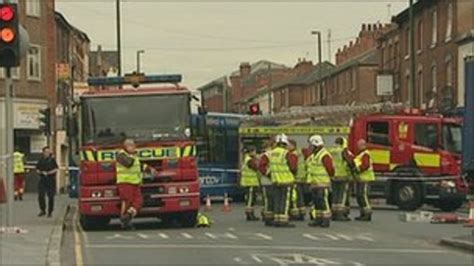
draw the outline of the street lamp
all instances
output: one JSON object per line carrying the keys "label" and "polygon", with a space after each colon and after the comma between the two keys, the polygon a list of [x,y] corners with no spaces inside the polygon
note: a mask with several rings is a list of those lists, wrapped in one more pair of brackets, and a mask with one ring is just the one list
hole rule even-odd
{"label": "street lamp", "polygon": [[140,55],[146,52],[143,50],[139,50],[136,52],[137,64],[137,68],[136,70],[138,75],[140,73],[140,69],[141,63],[140,59],[141,59]]}
{"label": "street lamp", "polygon": [[313,35],[317,35],[317,44],[318,62],[318,72],[317,70],[318,78],[319,96],[320,101],[322,104],[322,95],[323,97],[321,82],[322,61],[322,47],[321,42],[322,44],[321,37],[321,33],[322,32],[313,30],[311,33]]}

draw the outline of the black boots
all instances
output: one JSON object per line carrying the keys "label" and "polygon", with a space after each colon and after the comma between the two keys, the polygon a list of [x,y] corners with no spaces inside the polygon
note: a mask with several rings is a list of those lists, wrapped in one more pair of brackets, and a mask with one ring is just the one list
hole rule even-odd
{"label": "black boots", "polygon": [[347,216],[343,214],[345,213],[340,212],[334,212],[332,218],[333,221],[348,221],[352,220]]}
{"label": "black boots", "polygon": [[254,213],[246,213],[246,220],[249,221],[258,221],[261,220],[257,217],[256,217]]}
{"label": "black boots", "polygon": [[328,228],[330,225],[330,218],[314,218],[308,225],[311,227],[317,227]]}
{"label": "black boots", "polygon": [[361,215],[360,216],[355,218],[355,220],[359,221],[363,221],[370,222],[372,219],[372,213],[365,212],[361,212]]}

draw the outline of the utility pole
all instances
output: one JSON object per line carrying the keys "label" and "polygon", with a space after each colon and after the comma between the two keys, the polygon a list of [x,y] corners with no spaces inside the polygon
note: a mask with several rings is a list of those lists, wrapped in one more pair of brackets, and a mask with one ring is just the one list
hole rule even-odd
{"label": "utility pole", "polygon": [[416,56],[415,49],[415,33],[414,10],[414,0],[409,0],[409,24],[410,30],[409,34],[410,52],[409,51],[410,57],[410,84],[408,90],[408,94],[409,106],[414,108],[416,99],[415,95],[416,87],[416,68],[415,63],[416,65],[415,56]]}
{"label": "utility pole", "polygon": [[273,112],[272,103],[272,75],[271,64],[269,61],[268,66],[269,79],[268,84],[268,109],[270,116]]}
{"label": "utility pole", "polygon": [[323,101],[322,96],[323,96],[321,83],[322,71],[322,47],[321,32],[319,31],[312,31],[311,34],[313,35],[317,35],[317,43],[318,63],[318,72],[317,70],[318,78],[318,83],[319,97],[321,105],[322,105]]}
{"label": "utility pole", "polygon": [[142,73],[140,72],[141,70],[141,66],[140,55],[146,52],[143,50],[139,50],[139,52],[138,50],[136,54],[137,60],[137,71],[136,69],[137,74]]}
{"label": "utility pole", "polygon": [[332,55],[331,57],[332,52],[331,45],[332,33],[331,29],[328,29],[327,40],[328,38],[327,42],[328,50],[328,55],[327,55],[329,63],[330,62],[332,62]]}
{"label": "utility pole", "polygon": [[116,24],[117,30],[116,28],[117,44],[117,53],[118,53],[117,57],[118,71],[118,75],[119,77],[122,76],[122,57],[121,38],[121,5],[120,0],[116,0]]}

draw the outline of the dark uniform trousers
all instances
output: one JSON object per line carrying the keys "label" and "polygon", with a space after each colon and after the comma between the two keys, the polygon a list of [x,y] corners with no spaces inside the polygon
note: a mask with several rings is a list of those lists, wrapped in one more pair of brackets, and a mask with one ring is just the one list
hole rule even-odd
{"label": "dark uniform trousers", "polygon": [[290,199],[291,189],[292,185],[281,185],[275,184],[273,187],[273,201],[275,212],[274,220],[277,222],[288,223],[289,219],[288,213],[289,215]]}
{"label": "dark uniform trousers", "polygon": [[291,197],[291,210],[290,212],[292,217],[297,217],[304,216],[306,212],[306,209],[304,200],[304,196],[305,184],[303,183],[297,183],[293,185]]}
{"label": "dark uniform trousers", "polygon": [[315,216],[314,218],[330,218],[331,216],[331,211],[328,198],[329,196],[329,187],[313,187],[312,190],[313,202],[314,206]]}
{"label": "dark uniform trousers", "polygon": [[56,192],[56,184],[55,175],[51,176],[40,176],[40,179],[38,185],[38,198],[39,206],[41,211],[44,212],[46,211],[46,196],[48,199],[48,213],[50,214],[53,212],[54,208],[54,199]]}
{"label": "dark uniform trousers", "polygon": [[247,187],[246,190],[246,196],[245,194],[246,200],[246,204],[245,213],[248,214],[253,214],[257,196],[257,187]]}
{"label": "dark uniform trousers", "polygon": [[356,188],[357,202],[360,208],[361,212],[362,213],[367,214],[371,214],[372,210],[368,196],[369,192],[369,183],[367,182],[357,182],[356,184]]}
{"label": "dark uniform trousers", "polygon": [[275,212],[274,206],[274,194],[273,196],[274,186],[272,185],[263,185],[262,187],[263,199],[263,203],[264,203],[262,216],[264,221],[273,221]]}
{"label": "dark uniform trousers", "polygon": [[339,180],[333,180],[331,184],[332,188],[331,200],[332,206],[332,211],[335,213],[345,213],[347,199],[348,183],[347,181]]}

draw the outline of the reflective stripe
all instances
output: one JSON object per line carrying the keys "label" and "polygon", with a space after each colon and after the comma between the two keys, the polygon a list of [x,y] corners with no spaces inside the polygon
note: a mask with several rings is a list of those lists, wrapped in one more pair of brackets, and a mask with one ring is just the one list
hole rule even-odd
{"label": "reflective stripe", "polygon": [[349,134],[350,128],[348,127],[321,127],[303,126],[298,127],[239,127],[239,135],[275,135],[285,133],[283,134],[300,135],[325,134],[342,134],[346,135]]}
{"label": "reflective stripe", "polygon": [[440,161],[441,163],[440,155],[436,153],[414,153],[414,158],[416,162],[417,166],[424,167],[440,167],[441,165]]}
{"label": "reflective stripe", "polygon": [[390,160],[390,152],[389,150],[371,149],[370,148],[370,153],[372,161],[375,164],[381,164],[388,165],[391,163]]}

